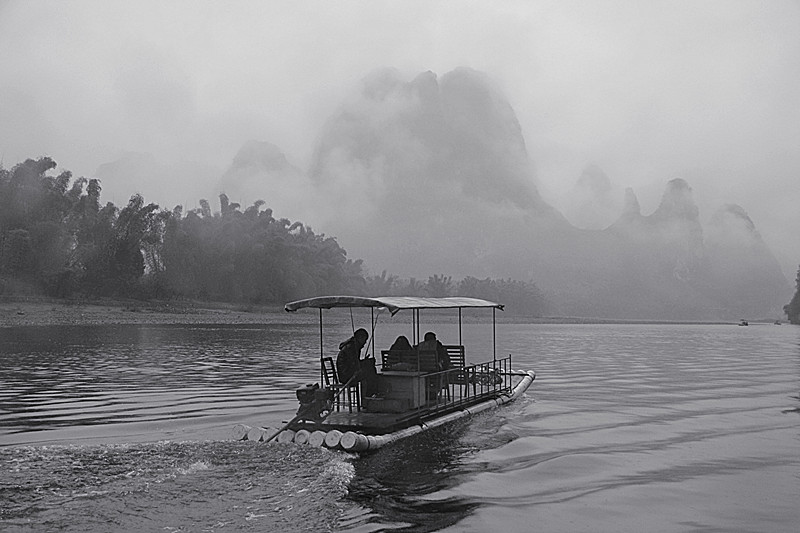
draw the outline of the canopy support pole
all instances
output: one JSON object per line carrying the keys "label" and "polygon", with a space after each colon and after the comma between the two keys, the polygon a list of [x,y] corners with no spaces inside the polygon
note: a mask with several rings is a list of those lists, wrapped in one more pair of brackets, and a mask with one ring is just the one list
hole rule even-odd
{"label": "canopy support pole", "polygon": [[462,338],[462,308],[458,308],[459,329],[458,331],[459,335],[459,345],[463,345]]}
{"label": "canopy support pole", "polygon": [[493,344],[493,363],[497,364],[496,363],[496,310],[493,306],[492,311],[492,316]]}
{"label": "canopy support pole", "polygon": [[319,321],[320,343],[320,384],[324,383],[324,353],[323,330],[323,311],[321,307],[319,310]]}
{"label": "canopy support pole", "polygon": [[412,344],[416,346],[419,342],[419,309],[412,309]]}

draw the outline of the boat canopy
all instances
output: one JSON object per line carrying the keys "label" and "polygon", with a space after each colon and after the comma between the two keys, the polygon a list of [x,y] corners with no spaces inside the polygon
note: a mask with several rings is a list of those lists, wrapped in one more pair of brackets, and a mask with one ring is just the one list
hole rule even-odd
{"label": "boat canopy", "polygon": [[404,309],[411,309],[415,310],[424,309],[449,308],[493,308],[503,310],[504,306],[495,302],[469,297],[455,297],[437,298],[392,296],[371,298],[355,296],[324,296],[300,300],[285,304],[285,311],[292,312],[305,308],[330,309],[336,307],[357,307],[386,308],[393,315]]}

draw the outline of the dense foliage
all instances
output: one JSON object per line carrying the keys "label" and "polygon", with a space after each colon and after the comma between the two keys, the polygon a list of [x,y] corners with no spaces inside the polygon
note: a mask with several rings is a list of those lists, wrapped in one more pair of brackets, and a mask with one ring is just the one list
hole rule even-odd
{"label": "dense foliage", "polygon": [[276,302],[324,293],[363,292],[364,284],[360,261],[351,261],[333,238],[318,235],[301,223],[273,217],[270,209],[261,209],[263,202],[258,202],[243,212],[223,195],[220,199],[221,212],[213,215],[207,201],[201,201],[201,209],[183,214],[179,206],[169,213],[135,194],[122,210],[110,203],[101,206],[99,180],[74,179],[68,171],[54,177],[46,174],[57,165],[48,157],[23,162],[8,170],[0,169],[0,294],[43,294],[59,297],[80,295],[149,298],[180,296],[222,301]]}
{"label": "dense foliage", "polygon": [[549,305],[535,284],[517,281],[467,278],[455,283],[450,276],[433,275],[425,282],[414,279],[401,280],[395,275],[363,276],[361,260],[350,260],[334,238],[319,235],[300,222],[274,218],[272,210],[259,201],[242,211],[239,204],[231,203],[224,194],[220,196],[220,211],[214,214],[207,200],[200,200],[201,208],[184,213],[180,205],[169,212],[135,194],[121,210],[112,203],[100,204],[101,185],[98,179],[74,178],[68,170],[55,176],[47,175],[57,164],[46,156],[37,160],[30,159],[7,170],[0,168],[0,295],[46,295],[56,297],[188,298],[211,301],[259,303],[277,303],[324,294],[355,294],[431,296],[472,296],[504,303],[512,313],[541,315]]}
{"label": "dense foliage", "polygon": [[541,316],[552,311],[552,304],[534,283],[507,279],[494,280],[490,278],[480,279],[473,277],[467,277],[455,283],[450,276],[434,275],[428,278],[427,282],[421,282],[413,278],[402,280],[393,275],[388,275],[385,271],[379,276],[368,276],[366,280],[368,294],[375,295],[402,296],[426,296],[433,297],[464,296],[480,298],[504,304],[512,314],[521,315]]}
{"label": "dense foliage", "polygon": [[791,323],[800,325],[800,267],[797,272],[796,285],[796,291],[791,301],[783,309]]}
{"label": "dense foliage", "polygon": [[221,213],[212,215],[207,203],[203,202],[200,212],[191,211],[184,217],[177,207],[167,222],[164,238],[163,265],[166,284],[179,294],[201,299],[223,301],[278,302],[322,294],[363,293],[364,283],[360,261],[346,259],[346,253],[333,238],[316,234],[302,223],[273,218],[271,209],[260,210],[264,202],[259,201],[242,212],[237,204],[229,204],[226,195],[220,195]]}

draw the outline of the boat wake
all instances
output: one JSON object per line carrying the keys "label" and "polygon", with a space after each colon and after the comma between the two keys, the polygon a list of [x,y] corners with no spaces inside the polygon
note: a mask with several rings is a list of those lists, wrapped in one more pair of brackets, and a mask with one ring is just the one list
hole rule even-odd
{"label": "boat wake", "polygon": [[250,442],[161,442],[127,445],[18,447],[0,449],[0,469],[4,472],[0,487],[3,502],[0,529],[24,531],[58,530],[71,531],[170,531],[235,529],[241,531],[286,530],[330,530],[335,528],[340,514],[338,507],[354,474],[354,468],[347,455],[320,448],[281,445],[265,446]]}

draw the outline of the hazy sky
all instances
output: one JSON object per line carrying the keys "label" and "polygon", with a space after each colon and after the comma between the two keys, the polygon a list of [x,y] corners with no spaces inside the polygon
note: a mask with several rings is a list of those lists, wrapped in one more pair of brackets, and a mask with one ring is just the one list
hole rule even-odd
{"label": "hazy sky", "polygon": [[[350,1],[254,2],[0,1],[0,155],[6,168],[28,157],[48,155],[77,175],[91,176],[98,166],[128,151],[149,152],[168,165],[190,160],[224,171],[243,142],[252,138],[280,145],[292,162],[304,170],[323,123],[371,70],[388,65],[411,77],[427,69],[441,75],[461,65],[487,72],[499,85],[517,113],[544,198],[556,204],[590,162],[600,166],[619,190],[630,185],[637,192],[645,215],[653,211],[668,179],[683,177],[691,184],[705,220],[721,203],[738,203],[746,209],[791,279],[800,261],[800,4],[796,1],[624,1],[416,2]],[[126,193],[121,184],[104,184],[105,191]]]}

